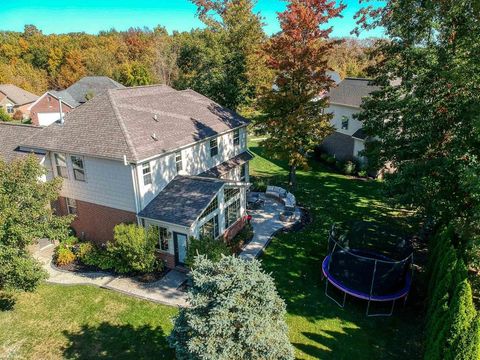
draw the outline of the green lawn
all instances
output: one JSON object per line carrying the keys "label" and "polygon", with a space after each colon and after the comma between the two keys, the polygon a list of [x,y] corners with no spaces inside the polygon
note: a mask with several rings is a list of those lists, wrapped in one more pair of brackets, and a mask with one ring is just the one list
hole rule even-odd
{"label": "green lawn", "polygon": [[[324,284],[321,280],[321,261],[325,253],[327,233],[332,222],[363,220],[375,223],[404,226],[401,213],[392,211],[382,200],[378,183],[352,179],[327,171],[317,164],[308,172],[298,172],[297,200],[309,208],[314,221],[299,233],[280,234],[271,243],[262,260],[266,270],[272,273],[276,281],[280,295],[286,300],[291,339],[299,359],[419,359],[422,335],[422,318],[408,308],[399,308],[392,318],[365,318],[365,303],[349,301],[345,309],[341,309],[324,295]],[[35,293],[19,295],[13,309],[1,311],[2,303],[0,299],[0,359],[116,358],[121,359],[172,358],[173,354],[166,344],[166,337],[172,327],[170,319],[177,309],[129,297],[115,292],[87,286],[61,286],[44,284]],[[265,159],[257,145],[252,143],[251,149],[256,155],[251,167],[252,173],[278,183],[287,179],[284,164]]]}
{"label": "green lawn", "polygon": [[[366,181],[353,179],[328,171],[319,164],[313,164],[309,172],[298,172],[298,184],[296,194],[298,201],[309,209],[313,222],[300,232],[281,234],[272,240],[262,259],[265,269],[274,276],[280,294],[287,304],[290,338],[296,349],[296,356],[300,359],[413,359],[420,358],[422,332],[422,318],[411,309],[400,306],[392,318],[369,318],[365,317],[366,303],[349,300],[343,310],[324,295],[324,284],[321,280],[321,263],[326,251],[328,231],[333,222],[350,222],[354,220],[361,220],[380,225],[387,225],[396,231],[400,230],[409,231],[403,213],[390,209],[382,200],[379,183],[375,181]],[[274,183],[286,181],[287,167],[281,162],[267,160],[256,143],[252,141],[250,149],[256,156],[251,165],[251,173],[257,177],[263,177]]]}

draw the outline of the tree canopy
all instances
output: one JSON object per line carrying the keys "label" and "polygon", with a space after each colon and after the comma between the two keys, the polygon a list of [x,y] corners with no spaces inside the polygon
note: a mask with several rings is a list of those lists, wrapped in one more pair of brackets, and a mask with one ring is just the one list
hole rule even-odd
{"label": "tree canopy", "polygon": [[206,360],[253,359],[293,359],[293,349],[288,339],[288,330],[285,321],[286,307],[276,290],[273,279],[262,270],[259,261],[246,261],[233,256],[226,256],[217,262],[208,259],[204,256],[197,256],[191,274],[191,287],[188,294],[190,307],[182,308],[175,321],[174,329],[169,339],[171,345],[175,348],[177,359],[202,359]]}

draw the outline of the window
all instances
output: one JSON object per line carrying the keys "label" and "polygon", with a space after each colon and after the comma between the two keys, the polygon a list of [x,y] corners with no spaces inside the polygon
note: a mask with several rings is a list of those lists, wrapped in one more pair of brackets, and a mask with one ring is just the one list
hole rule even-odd
{"label": "window", "polygon": [[56,153],[55,152],[54,156],[57,175],[63,178],[68,178],[68,173],[65,155]]}
{"label": "window", "polygon": [[7,105],[6,107],[8,115],[9,114],[13,114],[14,112],[14,106],[12,105]]}
{"label": "window", "polygon": [[181,151],[175,153],[175,157],[176,169],[177,173],[181,171],[183,169],[182,160],[182,155]]}
{"label": "window", "polygon": [[202,219],[212,213],[218,209],[218,200],[216,196],[207,207],[204,211],[201,216]]}
{"label": "window", "polygon": [[75,199],[67,198],[66,197],[66,201],[67,211],[69,215],[76,215],[77,213],[77,208],[76,201]]}
{"label": "window", "polygon": [[216,238],[219,236],[218,215],[215,215],[213,218],[208,221],[204,223],[200,230],[200,233],[201,237],[205,237]]}
{"label": "window", "polygon": [[146,185],[152,184],[152,178],[150,164],[149,162],[142,164],[143,183]]}
{"label": "window", "polygon": [[342,116],[341,129],[346,130],[348,130],[349,126],[349,118],[346,116]]}
{"label": "window", "polygon": [[225,188],[224,192],[225,202],[227,202],[231,199],[233,198],[240,193],[240,189],[238,188]]}
{"label": "window", "polygon": [[218,143],[216,138],[211,140],[210,141],[210,156],[213,157],[217,155],[218,153]]}
{"label": "window", "polygon": [[86,181],[84,162],[84,161],[83,157],[79,156],[71,156],[72,165],[73,169],[73,172],[75,180],[80,181]]}
{"label": "window", "polygon": [[240,199],[237,199],[231,204],[226,208],[225,215],[225,223],[226,228],[228,228],[234,224],[240,217]]}
{"label": "window", "polygon": [[240,143],[240,131],[241,130],[237,129],[235,131],[234,129],[233,137],[233,141],[234,145],[239,145]]}
{"label": "window", "polygon": [[240,181],[246,181],[247,173],[247,167],[246,163],[243,163],[240,167]]}
{"label": "window", "polygon": [[168,251],[169,247],[168,234],[168,229],[164,227],[162,227],[155,225],[151,225],[155,230],[158,235],[159,242],[156,246],[156,248],[161,250],[164,251]]}

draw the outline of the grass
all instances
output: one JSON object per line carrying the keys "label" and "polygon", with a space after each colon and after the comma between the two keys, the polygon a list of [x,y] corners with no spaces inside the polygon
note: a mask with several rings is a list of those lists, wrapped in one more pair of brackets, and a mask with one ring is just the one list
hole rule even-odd
{"label": "grass", "polygon": [[[298,172],[298,189],[295,193],[299,202],[307,206],[314,221],[300,232],[279,235],[273,239],[262,259],[264,267],[275,278],[279,293],[286,300],[291,341],[295,347],[297,359],[420,359],[422,332],[422,317],[413,309],[399,307],[392,318],[365,318],[365,302],[348,300],[346,308],[342,309],[325,297],[320,265],[326,250],[327,232],[333,222],[348,222],[352,220],[364,220],[373,224],[386,224],[408,232],[403,212],[393,210],[383,202],[379,183],[357,180],[333,173],[315,163],[310,172]],[[65,286],[44,284],[34,293],[20,294],[10,310],[8,301],[0,300],[0,359],[54,359],[67,358],[86,359],[95,358],[136,359],[159,358],[171,359],[174,355],[167,345],[166,338],[172,327],[170,319],[178,311],[173,308],[129,297],[112,291],[86,286]],[[287,173],[285,163],[268,160],[256,143],[252,141],[251,150],[257,155],[250,165],[252,174],[283,186]]]}
{"label": "grass", "polygon": [[[369,318],[365,317],[366,303],[349,299],[343,310],[324,295],[324,283],[321,279],[321,262],[326,253],[328,230],[334,222],[348,223],[354,220],[361,220],[376,226],[385,226],[404,233],[410,231],[405,212],[392,209],[383,201],[380,182],[355,179],[330,172],[319,164],[312,164],[310,171],[299,171],[298,176],[298,185],[295,194],[299,202],[307,207],[313,219],[312,223],[300,232],[281,234],[273,238],[262,259],[264,267],[275,278],[279,293],[287,304],[287,319],[290,331],[290,339],[296,349],[296,358],[301,359],[412,359],[421,358],[422,328],[423,319],[416,308],[398,306],[394,315],[390,318]],[[250,149],[256,156],[251,163],[251,174],[256,178],[263,178],[264,182],[275,183],[286,186],[287,174],[287,165],[279,161],[271,161],[265,157],[262,150],[256,143],[252,141]]]}
{"label": "grass", "polygon": [[60,359],[65,358],[88,359],[147,359],[151,358],[172,359],[173,353],[167,344],[166,336],[172,329],[170,318],[178,311],[174,308],[133,298],[111,291],[89,286],[67,286],[44,284],[35,293],[25,293],[18,296],[12,310],[0,312],[0,359]]}

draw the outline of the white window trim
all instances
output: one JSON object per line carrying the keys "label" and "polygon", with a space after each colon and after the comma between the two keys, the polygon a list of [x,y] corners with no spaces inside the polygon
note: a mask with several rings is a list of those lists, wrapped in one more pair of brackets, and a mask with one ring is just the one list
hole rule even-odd
{"label": "white window trim", "polygon": [[[143,187],[144,186],[151,186],[153,183],[152,171],[150,162],[145,162],[147,163],[143,163],[141,168],[142,174]],[[148,183],[145,182],[145,178],[148,174],[150,178],[150,182]],[[144,173],[144,171],[147,167],[148,165],[148,173]]]}
{"label": "white window trim", "polygon": [[[176,152],[175,153],[175,164],[176,172],[178,173],[183,170],[183,155],[181,150]],[[178,158],[179,156],[179,160]],[[178,166],[179,165],[181,166]]]}
{"label": "white window trim", "polygon": [[[68,215],[75,215],[75,217],[78,213],[78,209],[77,206],[76,199],[66,197],[65,199],[67,211]],[[71,212],[70,208],[74,208],[76,210],[73,212]],[[69,201],[69,200],[74,202],[74,205],[70,204]]]}
{"label": "white window trim", "polygon": [[[85,159],[83,156],[79,155],[72,154],[71,156],[70,154],[70,159],[72,166],[73,179],[76,181],[83,182],[87,182],[87,173],[85,163]],[[84,180],[78,179],[76,178],[75,174],[75,170],[79,170],[83,171]],[[80,158],[82,162],[82,168],[77,168],[73,160],[74,156],[76,158]]]}
{"label": "white window trim", "polygon": [[[218,156],[219,152],[219,146],[218,137],[209,140],[209,147],[210,157],[213,158],[217,156]],[[216,148],[216,154],[212,155],[212,149],[215,148]],[[212,142],[215,142],[215,146],[212,147]]]}
{"label": "white window trim", "polygon": [[[65,179],[69,179],[69,174],[67,158],[68,158],[66,154],[62,153],[53,153],[53,159],[55,171],[56,176],[61,177]],[[62,166],[57,164],[57,155],[63,156],[64,160],[65,166],[64,165],[66,172],[66,176],[64,177],[59,173],[58,168],[59,167],[64,167]]]}

